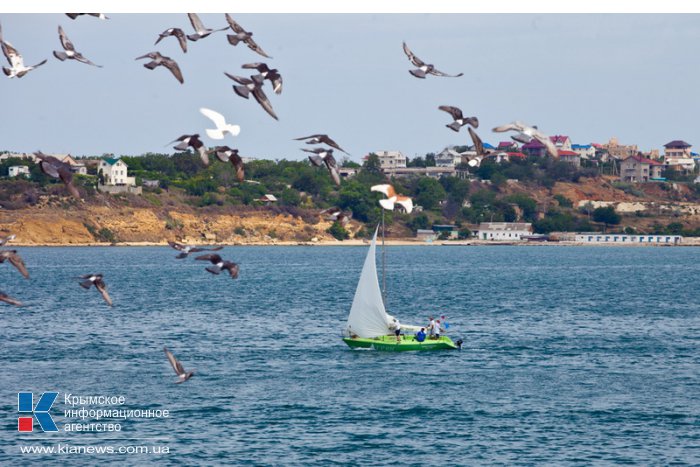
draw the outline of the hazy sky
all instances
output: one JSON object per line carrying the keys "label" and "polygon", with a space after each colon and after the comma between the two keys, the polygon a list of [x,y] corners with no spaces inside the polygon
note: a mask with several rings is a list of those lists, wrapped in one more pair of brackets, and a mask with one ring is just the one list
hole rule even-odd
{"label": "hazy sky", "polygon": [[[454,144],[470,144],[466,131],[455,133],[445,127],[451,117],[436,108],[443,104],[461,107],[466,114],[479,116],[482,139],[493,144],[508,137],[490,132],[492,127],[517,119],[535,125],[548,134],[568,134],[574,143],[606,142],[613,135],[625,144],[637,143],[642,150],[657,149],[677,138],[700,145],[696,116],[699,106],[697,45],[700,34],[698,15],[482,14],[261,14],[232,15],[274,59],[265,59],[244,46],[229,46],[223,31],[189,45],[189,53],[183,54],[174,37],[153,45],[159,33],[172,26],[193,32],[185,14],[112,14],[107,22],[85,16],[74,21],[61,14],[0,14],[3,37],[17,48],[29,65],[47,58],[49,63],[20,79],[0,76],[3,115],[0,130],[0,150],[53,152],[86,155],[173,152],[165,143],[185,133],[200,133],[206,144],[215,144],[203,132],[211,123],[197,111],[202,106],[217,110],[242,127],[240,136],[223,141],[249,157],[300,159],[306,156],[298,148],[305,146],[291,138],[327,132],[357,160],[372,150],[399,150],[411,158]],[[266,82],[266,92],[281,121],[274,121],[253,99],[245,100],[232,93],[232,83],[222,72],[246,75],[239,65],[262,60],[281,71],[285,83],[282,95],[275,95]],[[464,77],[415,79],[408,72],[411,66],[400,46],[404,39],[418,57],[448,73],[465,72]],[[186,82],[181,86],[164,67],[149,71],[133,58],[157,50],[179,62]],[[73,61],[59,62],[51,53],[60,49],[57,27],[61,24],[78,51],[105,68],[99,69]],[[202,14],[204,24],[215,29],[227,26],[223,14]]]}

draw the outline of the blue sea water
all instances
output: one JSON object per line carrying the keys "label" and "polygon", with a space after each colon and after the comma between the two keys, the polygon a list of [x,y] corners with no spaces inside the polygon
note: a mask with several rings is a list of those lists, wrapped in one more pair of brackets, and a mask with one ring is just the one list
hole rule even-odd
{"label": "blue sea water", "polygon": [[[194,259],[175,260],[171,248],[19,248],[32,275],[25,281],[9,264],[0,265],[0,288],[28,305],[20,309],[0,303],[0,464],[143,465],[147,463],[194,465],[237,464],[276,465],[404,464],[492,465],[602,465],[619,464],[696,465],[700,463],[700,248],[504,247],[387,247],[388,309],[405,323],[426,323],[428,315],[447,315],[452,337],[465,339],[463,351],[388,353],[350,350],[339,340],[367,249],[362,247],[227,247],[221,254],[241,264],[240,279],[209,275]],[[65,432],[65,424],[98,422],[65,417],[65,395],[125,396],[125,404],[107,408],[169,410],[169,417],[99,421],[121,424],[120,432]],[[18,391],[59,391],[53,411],[60,433],[17,432],[17,395]],[[168,454],[22,454],[21,447],[62,445],[168,448]],[[79,288],[76,275],[102,271],[115,306],[108,308],[96,291]],[[162,351],[165,345],[197,376],[178,386]]]}

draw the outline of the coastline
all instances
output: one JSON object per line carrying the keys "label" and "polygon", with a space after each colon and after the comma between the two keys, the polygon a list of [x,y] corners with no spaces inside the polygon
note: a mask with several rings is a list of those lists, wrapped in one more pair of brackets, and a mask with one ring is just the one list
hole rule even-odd
{"label": "coastline", "polygon": [[[589,243],[568,241],[550,242],[506,242],[474,240],[425,242],[412,239],[393,239],[384,241],[387,246],[411,246],[440,247],[444,246],[459,247],[508,246],[524,247],[528,246],[547,247],[570,247],[574,246],[644,248],[663,247],[695,247],[700,246],[700,237],[684,238],[681,243],[676,245],[662,244],[616,243],[611,242],[605,243]],[[197,243],[201,246],[210,246],[214,245],[229,246],[305,246],[322,247],[345,246],[368,246],[369,242],[363,240],[353,239],[355,240],[333,241],[326,240],[315,242],[281,241],[222,242],[204,243]],[[137,247],[168,246],[168,242],[122,242],[114,243],[100,242],[78,243],[28,243],[14,240],[11,245],[6,245],[5,248],[20,247]]]}

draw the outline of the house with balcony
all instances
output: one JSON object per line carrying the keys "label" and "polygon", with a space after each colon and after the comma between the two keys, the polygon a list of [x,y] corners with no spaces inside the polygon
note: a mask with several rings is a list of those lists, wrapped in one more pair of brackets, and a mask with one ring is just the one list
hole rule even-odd
{"label": "house with balcony", "polygon": [[692,158],[691,153],[691,149],[692,145],[682,140],[674,140],[664,145],[664,158],[674,157],[675,158]]}
{"label": "house with balcony", "polygon": [[568,150],[558,149],[558,155],[560,160],[571,164],[577,168],[580,168],[581,164],[581,156],[576,152]]}
{"label": "house with balcony", "polygon": [[439,152],[435,157],[435,162],[437,167],[455,167],[463,162],[466,154],[458,152],[452,147],[448,147]]}
{"label": "house with balcony", "polygon": [[[407,160],[406,156],[399,151],[389,151],[384,150],[380,151],[375,151],[372,153],[378,156],[380,164],[380,169],[383,171],[389,169],[406,168],[407,164]],[[369,158],[369,154],[365,156],[363,158],[364,162]]]}
{"label": "house with balcony", "polygon": [[654,179],[660,179],[663,166],[660,162],[645,158],[639,154],[635,156],[630,156],[621,161],[620,166],[620,180],[624,182],[639,183],[643,183],[648,182]]}

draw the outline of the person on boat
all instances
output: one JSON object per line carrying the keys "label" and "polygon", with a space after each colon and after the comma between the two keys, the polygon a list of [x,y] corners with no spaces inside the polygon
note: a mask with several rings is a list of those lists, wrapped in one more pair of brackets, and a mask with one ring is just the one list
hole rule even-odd
{"label": "person on boat", "polygon": [[435,321],[433,317],[431,317],[433,316],[429,317],[429,323],[427,327],[431,339],[433,339],[435,334]]}
{"label": "person on boat", "polygon": [[440,338],[441,327],[441,323],[440,320],[436,320],[434,326],[434,339],[436,339],[436,340]]}
{"label": "person on boat", "polygon": [[397,342],[400,342],[400,338],[401,326],[399,321],[397,318],[393,318],[393,327]]}
{"label": "person on boat", "polygon": [[425,341],[426,337],[425,328],[422,328],[416,333],[415,338],[417,342],[421,342]]}
{"label": "person on boat", "polygon": [[444,329],[445,330],[449,329],[449,324],[446,320],[446,318],[443,314],[441,317],[442,324]]}

